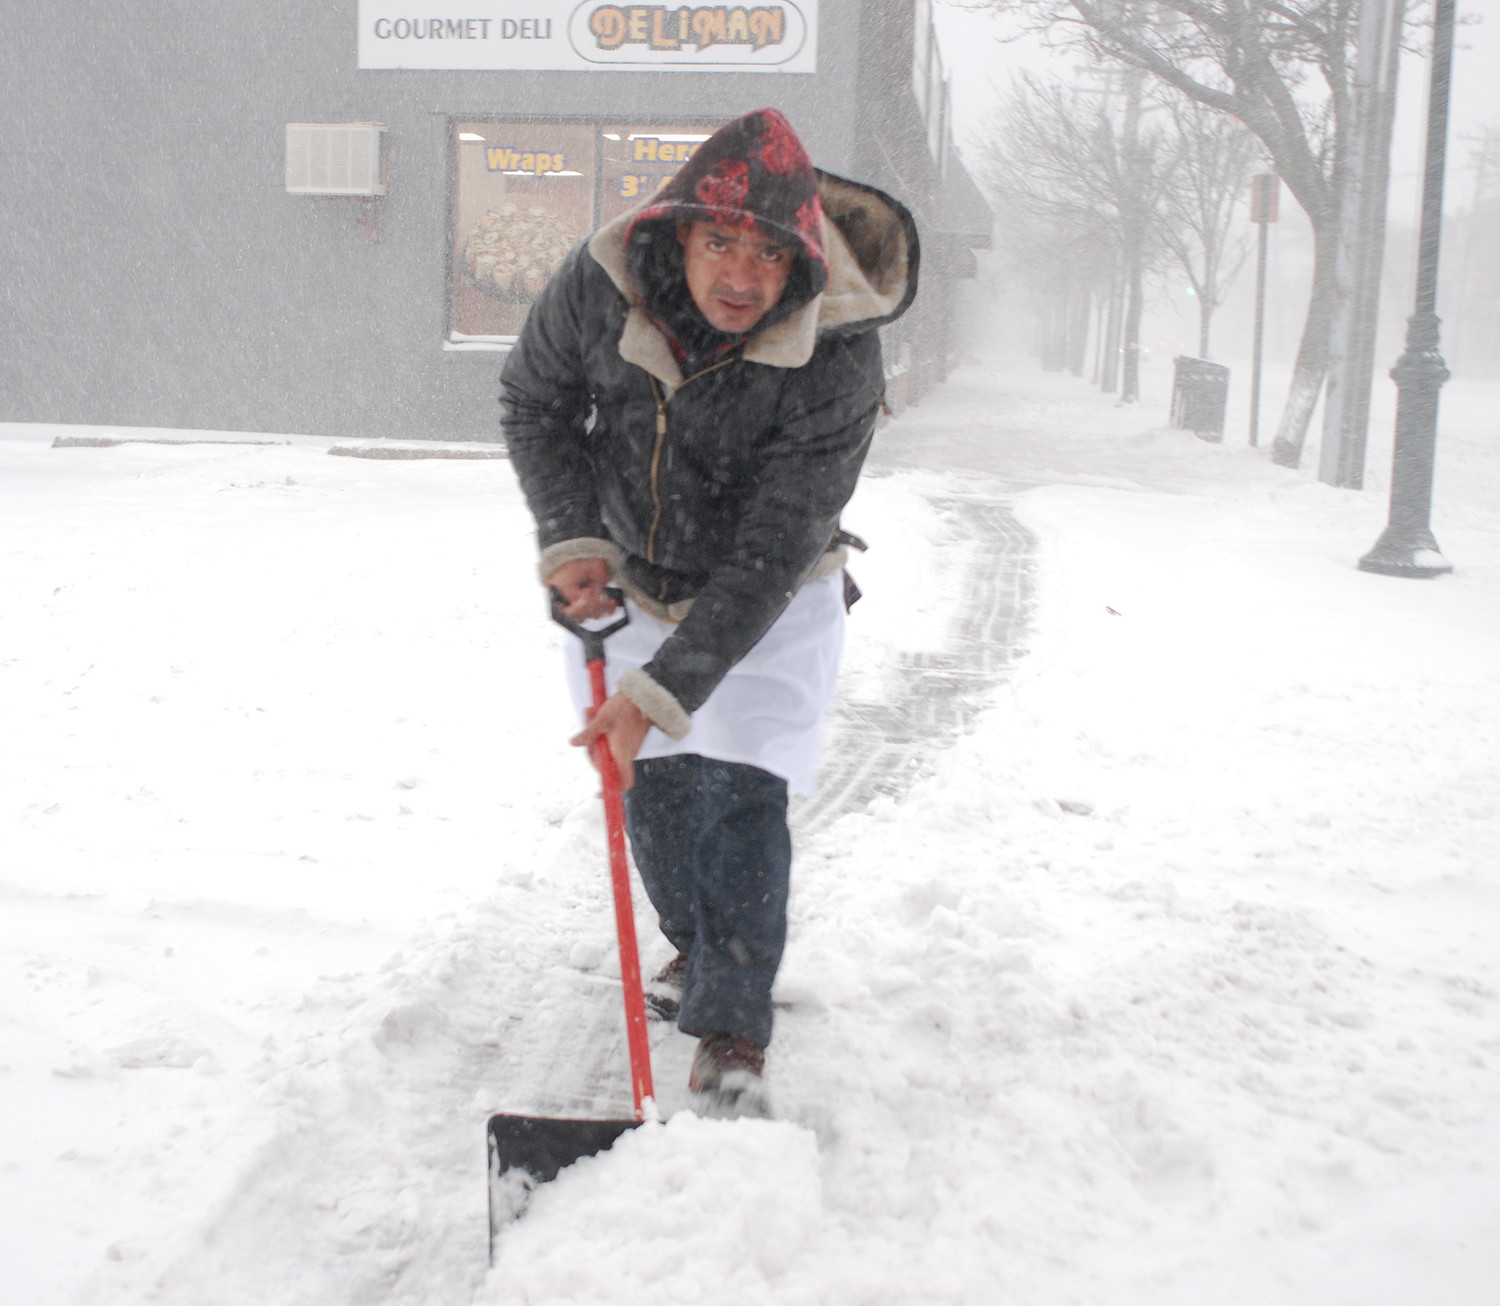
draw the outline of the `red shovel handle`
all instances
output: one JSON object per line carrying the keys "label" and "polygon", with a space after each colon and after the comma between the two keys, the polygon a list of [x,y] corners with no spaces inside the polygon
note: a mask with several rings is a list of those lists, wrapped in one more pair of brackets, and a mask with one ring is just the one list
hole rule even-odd
{"label": "red shovel handle", "polygon": [[[606,736],[595,738],[590,749],[601,779],[615,911],[632,1085],[636,1120],[644,1120],[644,1100],[654,1096],[642,981],[625,844],[625,822],[618,770]],[[589,629],[563,615],[561,594],[552,590],[552,618],[581,639],[590,680],[592,701],[590,719],[603,705],[607,696],[604,672],[604,640],[629,622],[623,608],[624,595],[618,590],[605,591],[622,607],[620,619],[603,629]]]}
{"label": "red shovel handle", "polygon": [[[614,901],[633,1095],[636,1120],[644,1119],[644,1100],[654,1096],[646,1015],[625,843],[625,824],[619,774],[607,737],[599,736],[591,746],[602,785]],[[606,698],[602,647],[598,658],[588,661],[593,703],[590,716],[602,706]]]}

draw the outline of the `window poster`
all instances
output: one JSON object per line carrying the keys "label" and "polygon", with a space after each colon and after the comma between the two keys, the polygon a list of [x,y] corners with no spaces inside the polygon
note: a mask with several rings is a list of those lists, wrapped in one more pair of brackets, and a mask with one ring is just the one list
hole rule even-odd
{"label": "window poster", "polygon": [[512,339],[520,329],[528,307],[564,256],[593,229],[596,209],[596,128],[591,124],[456,122],[456,176],[452,340]]}
{"label": "window poster", "polygon": [[711,126],[605,125],[602,130],[600,224],[608,222],[665,186],[699,146],[715,129]]}
{"label": "window poster", "polygon": [[671,125],[468,121],[454,123],[456,160],[450,344],[462,348],[504,346],[517,336],[530,304],[567,253],[599,226],[622,214],[665,186],[718,124]]}

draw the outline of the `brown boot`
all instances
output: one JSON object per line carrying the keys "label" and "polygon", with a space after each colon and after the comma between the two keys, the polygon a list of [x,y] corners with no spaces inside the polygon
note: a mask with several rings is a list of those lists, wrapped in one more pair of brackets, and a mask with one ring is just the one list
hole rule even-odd
{"label": "brown boot", "polygon": [[693,1109],[700,1115],[723,1118],[742,1116],[769,1117],[770,1112],[762,1078],[765,1058],[764,1050],[747,1039],[723,1032],[714,1032],[702,1037],[695,1053],[689,1080],[689,1089],[694,1095]]}

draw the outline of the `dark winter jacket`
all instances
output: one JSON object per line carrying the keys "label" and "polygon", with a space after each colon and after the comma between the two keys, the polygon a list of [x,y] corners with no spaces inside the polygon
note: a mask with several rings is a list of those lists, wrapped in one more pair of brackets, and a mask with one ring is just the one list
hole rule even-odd
{"label": "dark winter jacket", "polygon": [[[742,200],[759,227],[797,236],[802,250],[781,302],[744,341],[719,336],[699,316],[700,332],[685,342],[670,316],[681,307],[639,291],[631,269],[661,268],[677,251],[676,220],[683,216],[725,221],[725,209],[699,203],[725,165],[710,141],[679,174],[671,190],[605,227],[571,253],[537,300],[502,373],[503,428],[513,463],[537,523],[542,578],[573,558],[604,557],[628,594],[649,612],[680,624],[647,666],[622,678],[619,689],[672,738],[687,734],[691,714],[775,621],[802,582],[840,566],[839,515],[854,489],[885,389],[877,327],[904,313],[915,292],[919,258],[915,228],[905,207],[875,189],[806,168],[821,204],[814,228],[801,204],[794,228],[772,202],[755,213],[756,187]],[[683,360],[700,368],[685,377]]]}

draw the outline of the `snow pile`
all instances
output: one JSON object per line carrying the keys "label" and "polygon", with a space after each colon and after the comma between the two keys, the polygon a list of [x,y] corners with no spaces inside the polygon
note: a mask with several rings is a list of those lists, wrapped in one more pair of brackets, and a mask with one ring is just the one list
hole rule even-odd
{"label": "snow pile", "polygon": [[813,1134],[788,1123],[753,1120],[730,1122],[702,1120],[684,1111],[664,1125],[648,1124],[623,1136],[607,1155],[583,1160],[534,1194],[527,1214],[498,1239],[497,1256],[503,1268],[492,1275],[485,1302],[601,1302],[733,1300],[817,1301],[809,1292],[808,1273],[818,1258],[823,1225],[818,1152]]}

